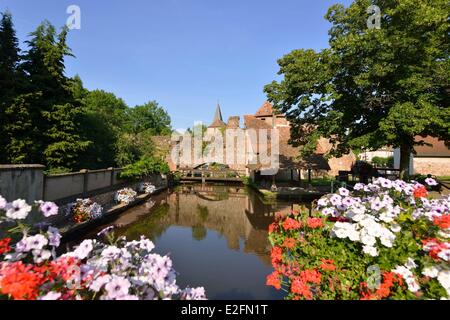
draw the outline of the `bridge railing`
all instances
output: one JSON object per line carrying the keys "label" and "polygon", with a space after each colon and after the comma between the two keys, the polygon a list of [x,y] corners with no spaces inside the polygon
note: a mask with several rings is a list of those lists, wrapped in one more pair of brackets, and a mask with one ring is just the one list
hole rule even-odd
{"label": "bridge railing", "polygon": [[223,179],[237,179],[245,176],[245,171],[241,170],[234,170],[230,169],[224,170],[216,170],[196,169],[182,169],[178,171],[181,173],[182,178],[204,178],[208,179],[208,178],[212,179],[216,178]]}

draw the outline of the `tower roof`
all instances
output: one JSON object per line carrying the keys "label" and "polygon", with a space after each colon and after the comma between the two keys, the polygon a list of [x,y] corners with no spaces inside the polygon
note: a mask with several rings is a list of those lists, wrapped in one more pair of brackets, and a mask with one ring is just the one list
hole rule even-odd
{"label": "tower roof", "polygon": [[263,117],[272,116],[273,114],[273,105],[267,101],[264,102],[264,103],[258,110],[255,114],[255,117]]}
{"label": "tower roof", "polygon": [[209,127],[210,128],[217,128],[226,126],[225,122],[223,120],[221,111],[220,104],[218,104],[216,110],[215,115],[213,121]]}

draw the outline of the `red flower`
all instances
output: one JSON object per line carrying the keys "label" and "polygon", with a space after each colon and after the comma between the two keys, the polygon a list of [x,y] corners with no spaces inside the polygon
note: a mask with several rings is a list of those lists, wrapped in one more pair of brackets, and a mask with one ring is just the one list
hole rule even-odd
{"label": "red flower", "polygon": [[414,189],[413,194],[415,198],[422,198],[427,196],[428,194],[428,193],[425,187],[420,185],[421,186],[416,186]]}
{"label": "red flower", "polygon": [[320,266],[321,269],[325,271],[332,271],[336,270],[336,266],[334,264],[334,260],[330,260],[322,259],[322,264]]}
{"label": "red flower", "polygon": [[275,232],[278,228],[278,224],[274,222],[273,224],[272,222],[269,226],[269,233],[271,233]]}
{"label": "red flower", "polygon": [[275,287],[276,289],[280,290],[281,288],[280,274],[276,271],[275,271],[267,277],[266,285]]}
{"label": "red flower", "polygon": [[292,281],[291,288],[291,292],[295,294],[297,294],[304,297],[305,298],[311,300],[313,297],[312,293],[309,286],[303,282],[301,278],[297,277]]}
{"label": "red flower", "polygon": [[272,248],[271,255],[272,263],[274,266],[280,262],[281,262],[282,258],[282,252],[283,252],[281,248],[276,246]]}
{"label": "red flower", "polygon": [[38,295],[40,286],[43,282],[43,277],[41,274],[35,273],[31,270],[32,266],[25,265],[21,262],[15,262],[13,263],[7,263],[3,264],[0,273],[0,292],[5,295],[9,295],[16,300],[35,300]]}
{"label": "red flower", "polygon": [[286,230],[292,230],[299,229],[301,227],[301,223],[297,220],[291,218],[287,218],[283,223],[283,228]]}
{"label": "red flower", "polygon": [[300,274],[300,276],[303,282],[307,283],[320,284],[321,280],[321,274],[316,270],[310,270],[309,269],[302,271]]}
{"label": "red flower", "polygon": [[446,229],[450,228],[450,214],[449,214],[438,217],[435,217],[434,220],[434,224],[442,229]]}
{"label": "red flower", "polygon": [[5,238],[0,240],[0,254],[6,253],[10,251],[11,249],[9,245],[11,241],[11,238]]}
{"label": "red flower", "polygon": [[320,218],[308,218],[307,223],[308,227],[313,229],[323,227],[323,220]]}
{"label": "red flower", "polygon": [[296,240],[293,238],[286,238],[282,245],[284,247],[290,249],[294,248],[296,244]]}

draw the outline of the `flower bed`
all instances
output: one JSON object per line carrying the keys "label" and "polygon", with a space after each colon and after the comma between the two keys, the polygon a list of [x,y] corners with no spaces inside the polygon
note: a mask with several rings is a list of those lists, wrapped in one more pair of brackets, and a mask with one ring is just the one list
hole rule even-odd
{"label": "flower bed", "polygon": [[103,208],[97,203],[90,199],[78,199],[73,203],[68,204],[65,210],[67,215],[71,217],[74,222],[79,223],[83,223],[89,221],[98,219],[103,216]]}
{"label": "flower bed", "polygon": [[156,187],[153,184],[146,182],[139,184],[138,191],[139,189],[139,192],[147,194],[152,194],[156,191]]}
{"label": "flower bed", "polygon": [[119,190],[115,193],[114,200],[115,201],[118,203],[124,204],[128,204],[134,201],[137,195],[137,192],[130,188],[126,188]]}
{"label": "flower bed", "polygon": [[[356,184],[353,193],[342,187],[337,193],[324,196],[317,203],[317,210],[312,217],[303,217],[294,212],[290,216],[277,219],[269,228],[269,238],[272,245],[271,259],[275,270],[267,279],[267,284],[286,291],[289,299],[450,299],[450,198],[428,199],[426,186],[416,183],[408,183],[399,180],[395,181],[380,178],[370,185]],[[427,183],[432,186],[436,181],[429,179]]]}
{"label": "flower bed", "polygon": [[125,238],[114,239],[111,228],[98,234],[108,239],[108,245],[99,240],[85,240],[76,249],[61,256],[56,256],[56,250],[59,246],[61,237],[58,229],[49,227],[33,235],[29,234],[29,229],[23,222],[33,209],[37,209],[46,217],[49,213],[56,214],[57,208],[55,204],[38,202],[32,207],[21,199],[8,204],[0,195],[0,224],[13,224],[17,226],[8,232],[8,238],[0,239],[0,299],[29,300],[89,300],[93,299],[110,300],[205,299],[204,288],[179,288],[176,283],[176,274],[170,258],[153,253],[154,246],[152,242],[144,237],[137,241],[127,242]]}

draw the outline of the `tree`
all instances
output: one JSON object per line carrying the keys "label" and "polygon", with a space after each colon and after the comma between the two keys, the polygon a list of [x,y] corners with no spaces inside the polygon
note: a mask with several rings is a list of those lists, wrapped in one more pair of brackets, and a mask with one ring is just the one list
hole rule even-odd
{"label": "tree", "polygon": [[166,111],[161,107],[160,107],[156,101],[152,101],[143,105],[139,105],[129,109],[128,112],[128,118],[127,129],[130,133],[137,134],[144,131],[149,131],[153,135],[170,135],[172,131],[171,126],[171,121],[170,117]]}
{"label": "tree", "polygon": [[[0,163],[10,162],[10,158],[7,152],[8,149],[14,149],[20,146],[16,146],[9,138],[14,130],[10,127],[11,121],[15,122],[14,118],[17,114],[20,123],[29,123],[30,119],[26,108],[17,106],[23,101],[23,96],[21,102],[13,100],[21,93],[23,75],[19,70],[20,58],[20,51],[10,12],[6,11],[2,16],[0,23]],[[24,142],[25,146],[30,141]],[[18,107],[20,112],[16,114]],[[10,128],[12,131],[8,131]]]}
{"label": "tree", "polygon": [[81,104],[73,95],[72,87],[73,83],[65,76],[65,67],[64,62],[66,56],[72,56],[71,51],[66,42],[69,28],[65,27],[57,35],[55,27],[45,20],[31,35],[31,39],[27,41],[29,49],[24,57],[23,68],[27,74],[28,90],[34,93],[38,93],[40,97],[35,103],[31,112],[34,127],[38,129],[35,136],[35,142],[39,151],[38,157],[41,163],[45,163],[51,168],[77,168],[79,155],[85,151],[91,142],[82,139],[80,122],[81,118]]}
{"label": "tree", "polygon": [[[292,124],[291,143],[302,147],[305,154],[312,153],[320,137],[329,138],[333,145],[330,155],[339,156],[348,152],[353,148],[375,150],[386,145],[401,149],[401,176],[408,172],[410,154],[414,146],[424,142],[415,140],[417,136],[433,136],[450,141],[450,99],[449,24],[448,20],[450,9],[446,0],[425,1],[419,0],[356,0],[347,8],[342,5],[334,5],[328,11],[326,18],[332,25],[329,31],[329,48],[316,52],[312,50],[295,50],[279,60],[280,69],[279,74],[284,76],[283,80],[266,86],[265,91],[277,110],[285,113]],[[368,29],[367,24],[367,8],[373,4],[379,6],[382,13],[380,29]]]}
{"label": "tree", "polygon": [[102,90],[96,90],[85,93],[81,100],[83,105],[83,115],[82,128],[86,139],[93,142],[82,158],[81,165],[90,169],[96,169],[114,166],[116,165],[116,156],[119,149],[119,139],[122,134],[126,120],[126,112],[128,107],[122,99],[118,98],[112,93],[106,92]]}

